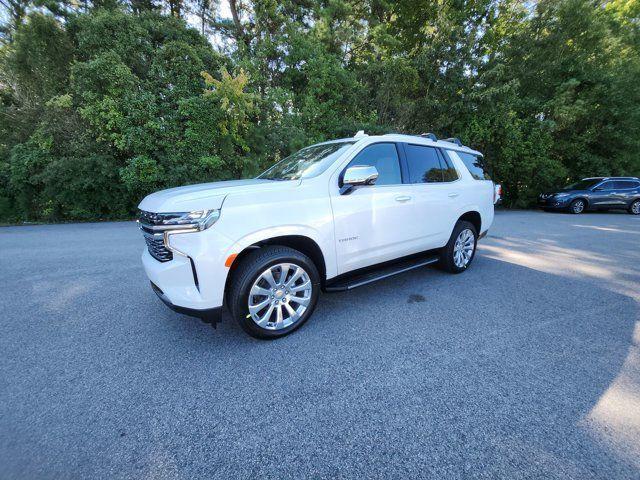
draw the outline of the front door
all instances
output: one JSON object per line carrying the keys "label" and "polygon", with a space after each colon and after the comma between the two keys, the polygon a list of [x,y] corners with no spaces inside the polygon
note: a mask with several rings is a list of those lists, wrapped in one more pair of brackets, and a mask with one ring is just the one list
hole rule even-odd
{"label": "front door", "polygon": [[359,152],[344,170],[352,165],[370,165],[376,167],[379,177],[374,185],[357,187],[347,194],[341,196],[336,188],[331,189],[331,200],[334,218],[336,251],[339,274],[394,259],[420,250],[416,226],[413,216],[414,193],[411,185],[403,183],[397,144],[390,142],[370,144]]}
{"label": "front door", "polygon": [[594,189],[589,196],[589,202],[591,207],[602,208],[613,206],[617,203],[615,195],[615,185],[614,181],[605,181]]}

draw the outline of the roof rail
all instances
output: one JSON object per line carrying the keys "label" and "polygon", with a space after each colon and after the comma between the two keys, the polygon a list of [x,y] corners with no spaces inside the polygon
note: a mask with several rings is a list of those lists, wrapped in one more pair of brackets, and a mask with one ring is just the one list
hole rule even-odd
{"label": "roof rail", "polygon": [[456,137],[451,137],[444,140],[444,141],[455,144],[458,146],[462,147],[463,145],[460,139]]}
{"label": "roof rail", "polygon": [[425,138],[428,138],[434,142],[438,140],[437,136],[435,134],[428,132],[430,133],[423,133],[418,136]]}

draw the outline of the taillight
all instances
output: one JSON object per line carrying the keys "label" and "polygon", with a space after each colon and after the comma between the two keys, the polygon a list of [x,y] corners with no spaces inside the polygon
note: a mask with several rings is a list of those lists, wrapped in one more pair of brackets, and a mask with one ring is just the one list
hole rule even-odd
{"label": "taillight", "polygon": [[496,204],[502,197],[502,188],[501,184],[496,184],[494,187],[494,204]]}

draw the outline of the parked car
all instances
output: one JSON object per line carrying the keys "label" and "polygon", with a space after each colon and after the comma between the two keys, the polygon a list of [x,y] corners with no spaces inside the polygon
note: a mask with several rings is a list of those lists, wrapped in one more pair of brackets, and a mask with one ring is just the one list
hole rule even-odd
{"label": "parked car", "polygon": [[566,210],[576,215],[588,210],[626,209],[629,213],[636,215],[640,214],[640,180],[636,177],[595,177],[583,179],[556,192],[543,193],[539,196],[538,205],[545,210]]}
{"label": "parked car", "polygon": [[360,132],[354,137],[309,146],[275,164],[255,179],[219,182],[174,188],[151,194],[140,203],[139,225],[148,244],[141,258],[155,294],[173,310],[217,322],[225,305],[246,332],[258,338],[274,338],[290,333],[308,320],[315,307],[320,291],[344,291],[412,269],[438,262],[447,272],[462,273],[474,260],[477,240],[487,232],[494,218],[494,185],[487,173],[481,153],[464,146],[458,140],[439,141],[432,134],[417,136],[394,134],[372,137]]}

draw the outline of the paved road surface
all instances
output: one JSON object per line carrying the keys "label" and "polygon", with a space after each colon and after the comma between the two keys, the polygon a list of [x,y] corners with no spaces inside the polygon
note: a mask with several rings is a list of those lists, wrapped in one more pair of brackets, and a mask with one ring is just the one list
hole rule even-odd
{"label": "paved road surface", "polygon": [[228,318],[215,330],[195,319],[178,315],[165,308],[150,290],[138,259],[144,243],[133,223],[81,224],[0,228],[0,479],[78,478],[400,478],[449,478],[640,479],[640,218],[624,214],[587,214],[579,216],[533,212],[500,213],[471,270],[455,277],[427,267],[356,291],[322,296],[313,319],[294,335],[272,343],[249,338]]}

